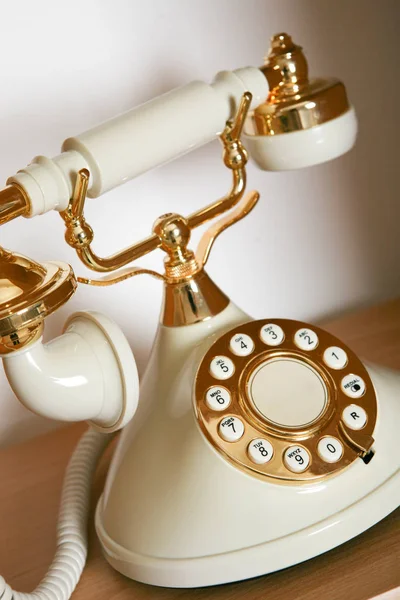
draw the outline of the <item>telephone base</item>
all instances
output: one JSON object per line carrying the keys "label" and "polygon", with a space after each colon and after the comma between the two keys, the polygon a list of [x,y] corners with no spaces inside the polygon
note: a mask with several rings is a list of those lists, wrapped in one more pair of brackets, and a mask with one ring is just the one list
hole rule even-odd
{"label": "telephone base", "polygon": [[105,532],[101,519],[101,498],[98,504],[96,515],[96,528],[104,553],[109,564],[123,575],[140,582],[157,586],[175,588],[190,588],[210,586],[244,580],[274,572],[308,560],[340,545],[368,529],[397,509],[400,492],[400,471],[397,471],[392,477],[355,504],[312,526],[277,539],[251,547],[215,555],[183,558],[165,558],[143,555],[129,551],[116,543]]}
{"label": "telephone base", "polygon": [[[160,326],[142,385],[141,397],[136,418],[123,430],[112,459],[104,491],[97,508],[96,527],[106,558],[112,566],[126,576],[148,584],[169,587],[203,587],[246,579],[276,571],[307,560],[331,549],[360,534],[397,508],[400,497],[400,457],[398,451],[398,432],[400,428],[400,373],[371,365],[366,368],[347,347],[350,368],[363,375],[359,380],[366,386],[356,415],[367,413],[365,431],[376,415],[372,460],[367,464],[358,456],[343,468],[321,477],[315,469],[319,459],[315,451],[308,471],[315,479],[279,481],[273,477],[283,473],[284,445],[278,449],[279,438],[272,439],[276,447],[269,477],[254,476],[254,470],[239,468],[235,455],[227,457],[236,442],[226,442],[223,451],[202,432],[195,409],[196,371],[201,376],[201,361],[206,357],[206,367],[216,347],[218,356],[223,354],[221,344],[232,338],[231,330],[253,335],[255,360],[261,343],[255,334],[261,326],[231,303],[223,312],[209,320],[185,328]],[[333,340],[321,330],[314,328],[321,338],[316,354],[323,353],[327,345],[339,352],[340,340]],[[279,321],[288,334],[286,347],[293,338],[291,327],[307,325]],[[250,416],[244,436],[255,437],[250,431],[252,423]],[[230,354],[237,366],[232,377],[239,376],[239,359]],[[309,390],[294,397],[310,397]],[[210,385],[205,372],[204,386]],[[325,434],[317,433],[317,441]],[[281,469],[272,470],[273,463]],[[224,380],[225,391],[230,385]],[[246,438],[242,447],[248,448]]]}

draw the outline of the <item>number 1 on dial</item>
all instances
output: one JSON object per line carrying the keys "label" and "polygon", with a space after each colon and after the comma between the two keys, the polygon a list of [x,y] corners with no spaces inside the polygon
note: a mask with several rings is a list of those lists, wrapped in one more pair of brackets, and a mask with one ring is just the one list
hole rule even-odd
{"label": "number 1 on dial", "polygon": [[347,365],[348,361],[347,353],[341,348],[336,346],[332,346],[327,348],[324,353],[323,356],[324,363],[329,367],[335,370],[339,370],[344,368]]}

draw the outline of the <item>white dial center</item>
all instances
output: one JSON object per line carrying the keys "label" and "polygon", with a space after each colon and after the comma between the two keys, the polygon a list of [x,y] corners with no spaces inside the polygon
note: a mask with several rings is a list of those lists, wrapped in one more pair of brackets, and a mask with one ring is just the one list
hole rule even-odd
{"label": "white dial center", "polygon": [[327,400],[327,391],[324,383],[319,374],[305,363],[289,358],[279,358],[264,362],[254,371],[249,380],[248,389],[250,398],[261,415],[277,425],[289,427],[300,427],[315,421],[324,410]]}

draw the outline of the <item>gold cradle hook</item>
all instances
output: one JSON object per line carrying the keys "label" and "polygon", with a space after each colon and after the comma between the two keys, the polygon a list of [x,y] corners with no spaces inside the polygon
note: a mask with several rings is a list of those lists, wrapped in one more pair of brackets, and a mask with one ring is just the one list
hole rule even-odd
{"label": "gold cradle hook", "polygon": [[[228,122],[220,137],[224,148],[223,158],[225,166],[232,171],[233,179],[231,190],[222,198],[187,217],[170,213],[161,216],[154,225],[153,234],[144,240],[129,247],[111,256],[104,258],[97,256],[91,246],[94,236],[93,230],[86,221],[84,214],[84,208],[90,175],[86,168],[79,171],[73,195],[66,210],[60,213],[66,225],[65,239],[69,245],[75,249],[82,262],[92,270],[110,274],[99,280],[79,277],[78,281],[89,285],[104,286],[112,285],[139,274],[148,274],[162,280],[175,282],[192,276],[203,268],[207,261],[214,242],[223,231],[247,215],[254,207],[259,198],[258,192],[253,191],[239,204],[244,194],[246,183],[245,166],[247,162],[247,153],[240,140],[242,130],[252,99],[251,93],[247,92],[243,95],[235,120]],[[165,262],[165,274],[139,267],[121,268],[158,248],[163,249],[167,255]],[[190,237],[191,230],[237,206],[236,208],[209,228],[203,235],[195,254],[187,248]],[[111,272],[121,269],[117,275],[111,275]]]}

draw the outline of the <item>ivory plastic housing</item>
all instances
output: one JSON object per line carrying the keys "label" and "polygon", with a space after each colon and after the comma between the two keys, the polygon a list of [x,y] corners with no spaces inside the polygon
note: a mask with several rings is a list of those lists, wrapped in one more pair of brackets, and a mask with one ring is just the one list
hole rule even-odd
{"label": "ivory plastic housing", "polygon": [[41,156],[35,158],[32,163],[9,179],[8,183],[17,183],[25,190],[31,201],[31,217],[55,209],[61,211],[65,209],[71,196],[77,172],[83,168],[88,168],[91,174],[89,196],[96,197],[146,171],[209,142],[222,132],[227,120],[232,118],[245,91],[250,91],[253,96],[253,108],[268,96],[268,82],[259,69],[248,67],[231,72],[225,71],[218,74],[212,84],[196,81],[156,98],[82,134],[68,139],[63,143],[62,154],[52,159]]}
{"label": "ivory plastic housing", "polygon": [[305,130],[271,136],[259,135],[242,135],[245,146],[249,151],[252,158],[262,170],[278,171],[298,169],[316,165],[333,159],[344,154],[352,148],[355,142],[357,134],[357,121],[355,111],[352,107],[342,115],[323,124]]}
{"label": "ivory plastic housing", "polygon": [[378,402],[378,419],[374,434],[375,456],[367,466],[359,459],[341,473],[318,483],[298,485],[281,485],[260,480],[246,474],[230,464],[208,444],[197,425],[192,404],[193,382],[197,365],[213,340],[213,334],[220,334],[237,324],[248,321],[249,317],[231,303],[222,313],[204,322],[184,327],[160,327],[141,388],[141,399],[136,417],[124,430],[112,461],[103,495],[97,507],[96,527],[107,559],[114,568],[133,579],[156,585],[172,587],[193,587],[219,584],[261,575],[301,562],[328,550],[354,537],[383,518],[398,506],[400,498],[400,460],[397,441],[400,424],[400,374],[371,366],[369,371],[376,390]]}
{"label": "ivory plastic housing", "polygon": [[97,312],[82,312],[73,314],[67,322],[64,334],[45,344],[40,340],[16,352],[3,356],[5,372],[13,391],[24,406],[33,412],[47,418],[70,422],[87,420],[95,429],[108,433],[123,427],[133,416],[136,410],[139,393],[138,375],[135,360],[128,342],[120,329],[111,319]]}

